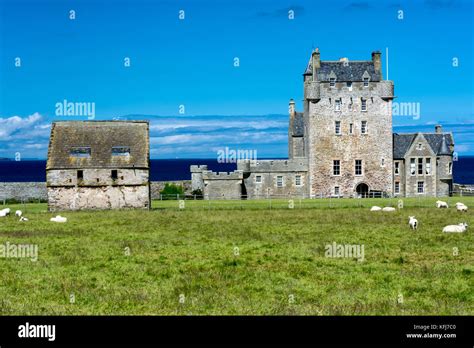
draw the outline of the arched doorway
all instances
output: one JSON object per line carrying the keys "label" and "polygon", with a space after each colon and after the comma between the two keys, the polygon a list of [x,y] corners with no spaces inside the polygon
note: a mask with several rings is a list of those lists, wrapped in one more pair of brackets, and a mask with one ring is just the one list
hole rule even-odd
{"label": "arched doorway", "polygon": [[356,190],[357,194],[363,198],[368,197],[369,192],[369,188],[367,184],[363,183],[361,183],[357,185]]}

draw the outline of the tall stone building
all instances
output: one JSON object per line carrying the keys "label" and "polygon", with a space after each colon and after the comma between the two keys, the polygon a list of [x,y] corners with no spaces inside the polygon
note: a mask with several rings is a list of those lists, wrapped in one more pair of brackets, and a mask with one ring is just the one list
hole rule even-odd
{"label": "tall stone building", "polygon": [[[334,61],[321,61],[319,49],[315,49],[312,54],[303,76],[304,95],[302,112],[296,112],[293,99],[289,102],[288,160],[238,161],[237,169],[244,174],[240,194],[248,198],[275,196],[321,197],[414,196],[418,195],[437,196],[448,195],[452,190],[452,158],[454,145],[452,133],[443,133],[439,125],[434,133],[392,134],[392,101],[394,97],[394,82],[382,79],[381,52],[373,52],[370,61],[354,61],[344,58]],[[202,177],[198,176],[199,168],[193,167],[193,185],[202,185]],[[226,197],[224,189],[219,191],[221,197]]]}
{"label": "tall stone building", "polygon": [[96,209],[150,208],[149,167],[149,126],[147,121],[65,121],[52,123],[46,170],[47,182],[48,206],[50,211],[65,210]]}

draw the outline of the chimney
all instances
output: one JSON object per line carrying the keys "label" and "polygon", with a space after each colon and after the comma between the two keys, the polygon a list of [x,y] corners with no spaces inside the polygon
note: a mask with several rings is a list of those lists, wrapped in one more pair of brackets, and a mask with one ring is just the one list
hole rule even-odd
{"label": "chimney", "polygon": [[289,112],[290,118],[293,118],[295,115],[295,103],[293,99],[290,99],[289,106]]}
{"label": "chimney", "polygon": [[435,125],[435,133],[437,134],[441,134],[442,132],[442,126],[438,124],[439,125]]}
{"label": "chimney", "polygon": [[317,79],[317,71],[320,67],[320,55],[319,48],[316,48],[312,53],[312,69],[313,67],[312,73],[313,81],[316,81]]}
{"label": "chimney", "polygon": [[380,79],[382,79],[382,75],[381,56],[381,52],[379,51],[376,51],[372,52],[372,61],[374,65],[375,71],[380,75]]}

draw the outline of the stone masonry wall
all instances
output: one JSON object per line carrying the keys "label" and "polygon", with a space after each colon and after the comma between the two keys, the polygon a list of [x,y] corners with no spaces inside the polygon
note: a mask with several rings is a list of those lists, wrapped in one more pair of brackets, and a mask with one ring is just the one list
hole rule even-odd
{"label": "stone masonry wall", "polygon": [[47,190],[45,182],[0,182],[0,200],[12,200],[23,201],[21,200],[30,201],[38,201],[36,200],[47,201]]}

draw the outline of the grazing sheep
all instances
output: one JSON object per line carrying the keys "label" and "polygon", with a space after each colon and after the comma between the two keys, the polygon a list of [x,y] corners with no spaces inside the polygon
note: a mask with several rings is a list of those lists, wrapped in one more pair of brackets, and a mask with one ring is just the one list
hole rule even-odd
{"label": "grazing sheep", "polygon": [[449,208],[448,204],[446,202],[438,200],[437,202],[436,200],[436,204],[437,208]]}
{"label": "grazing sheep", "polygon": [[7,208],[0,210],[0,217],[4,217],[10,214],[10,208]]}
{"label": "grazing sheep", "polygon": [[22,218],[21,216],[19,221],[22,222],[24,221],[28,221],[28,218],[22,216]]}
{"label": "grazing sheep", "polygon": [[416,216],[409,216],[409,223],[410,227],[414,230],[417,230],[418,224],[418,220],[414,217]]}
{"label": "grazing sheep", "polygon": [[392,207],[384,207],[382,210],[382,211],[387,212],[391,212],[396,211],[396,208]]}
{"label": "grazing sheep", "polygon": [[57,216],[50,219],[50,221],[54,222],[63,223],[67,222],[67,218],[66,217],[62,217],[59,215],[57,215]]}
{"label": "grazing sheep", "polygon": [[461,223],[457,225],[449,225],[444,227],[443,230],[444,233],[461,233],[465,232],[468,226],[467,223]]}
{"label": "grazing sheep", "polygon": [[465,204],[461,203],[457,202],[459,203],[456,203],[456,209],[459,211],[463,212],[467,212],[468,208]]}
{"label": "grazing sheep", "polygon": [[17,217],[21,217],[22,215],[22,211],[20,210],[16,210],[15,214]]}
{"label": "grazing sheep", "polygon": [[373,207],[369,210],[372,211],[380,211],[383,209],[381,207],[375,206],[371,206]]}

